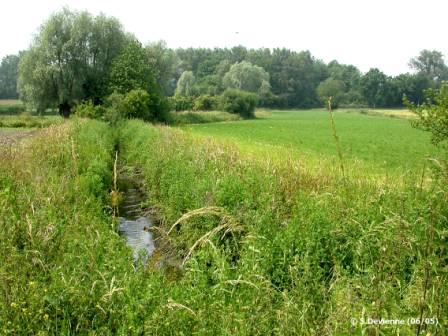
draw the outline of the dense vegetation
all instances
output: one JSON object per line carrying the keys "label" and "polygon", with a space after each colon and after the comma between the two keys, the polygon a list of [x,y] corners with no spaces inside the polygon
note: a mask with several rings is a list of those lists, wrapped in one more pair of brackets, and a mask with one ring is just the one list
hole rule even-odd
{"label": "dense vegetation", "polygon": [[[137,121],[127,122],[116,129],[96,121],[67,123],[48,129],[22,147],[2,150],[0,164],[0,225],[2,229],[0,276],[1,283],[0,318],[1,332],[8,334],[81,334],[91,332],[106,334],[253,334],[323,335],[359,333],[362,329],[392,334],[395,327],[402,334],[415,333],[416,326],[372,326],[350,325],[350,318],[402,318],[439,317],[439,333],[446,330],[447,301],[446,246],[447,191],[443,180],[397,183],[394,176],[384,181],[368,178],[342,179],[337,169],[323,170],[304,169],[300,162],[291,157],[273,161],[262,158],[249,158],[234,147],[209,139],[198,139],[175,129],[154,127]],[[132,255],[116,232],[110,212],[107,194],[111,186],[113,151],[117,145],[120,151],[120,164],[142,169],[149,197],[148,204],[155,205],[161,219],[159,229],[162,239],[185,262],[182,268],[175,270],[167,266],[159,269],[155,261],[148,269],[132,269]],[[203,209],[187,216],[168,234],[171,224],[193,209]],[[434,333],[436,326],[428,324],[425,329]]]}
{"label": "dense vegetation", "polygon": [[[0,67],[0,96],[14,98],[13,81],[18,80],[19,93],[29,111],[14,100],[2,105],[5,112],[23,112],[18,116],[0,116],[0,127],[46,127],[42,130],[27,130],[13,139],[18,130],[0,129],[0,333],[7,335],[143,335],[352,335],[445,335],[448,330],[448,269],[447,265],[448,201],[448,99],[447,68],[439,52],[425,50],[410,63],[418,72],[390,78],[375,68],[363,75],[354,66],[316,60],[308,51],[299,53],[284,49],[168,49],[162,42],[144,46],[123,29],[117,19],[64,9],[44,23],[28,51],[4,59]],[[118,183],[122,173],[139,181],[138,191],[144,199],[136,211],[155,220],[155,226],[143,228],[156,236],[156,248],[147,265],[133,260],[133,253],[119,234],[117,212],[125,194]],[[310,107],[333,101],[333,106],[399,106],[404,95],[415,130],[408,120],[360,112],[328,110],[289,111],[255,110],[255,106]],[[72,120],[30,115],[30,110],[42,114],[55,109]],[[404,324],[367,323],[371,320],[404,320]],[[144,121],[176,124],[179,128],[151,124]]]}

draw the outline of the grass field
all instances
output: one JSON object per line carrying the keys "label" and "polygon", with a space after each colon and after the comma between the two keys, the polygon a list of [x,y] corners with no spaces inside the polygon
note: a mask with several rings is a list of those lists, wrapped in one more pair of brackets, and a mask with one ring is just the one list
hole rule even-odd
{"label": "grass field", "polygon": [[13,99],[0,99],[0,105],[20,105],[23,103],[19,100]]}
{"label": "grass field", "polygon": [[[235,122],[217,123],[184,126],[183,129],[193,134],[211,136],[215,138],[231,140],[243,149],[264,155],[278,155],[283,156],[287,153],[305,161],[334,160],[337,156],[337,151],[331,128],[328,112],[321,110],[310,110],[306,111],[280,111],[264,112],[259,119]],[[334,113],[337,131],[341,144],[344,158],[350,162],[358,161],[371,171],[392,172],[403,172],[421,168],[424,164],[426,157],[437,155],[438,151],[430,142],[429,136],[424,132],[412,128],[408,120],[378,116],[372,116],[350,112],[343,111]]]}
{"label": "grass field", "polygon": [[[397,325],[361,324],[366,319],[438,319],[423,325],[421,335],[445,335],[448,329],[447,210],[448,194],[445,177],[435,175],[425,186],[413,177],[401,182],[392,177],[385,183],[377,183],[377,179],[341,178],[337,165],[303,170],[303,163],[315,157],[334,157],[334,145],[326,113],[322,111],[287,112],[265,111],[255,120],[183,126],[186,132],[179,128],[151,125],[138,120],[124,121],[114,126],[98,121],[76,119],[36,131],[17,145],[0,146],[0,334],[11,335],[262,335],[418,335],[420,328],[414,324]],[[155,215],[156,250],[147,267],[133,264],[133,253],[117,233],[117,221],[112,214],[115,162],[141,179],[147,196],[141,207]],[[358,141],[346,163],[348,170],[359,166],[353,162],[362,149],[381,135],[384,153],[376,152],[383,158],[388,158],[405,143],[417,137],[421,153],[428,154],[432,149],[425,134],[414,130],[403,120],[340,112],[334,116],[345,147],[350,135]],[[409,150],[399,161],[376,166],[374,157],[366,155],[365,164],[386,171],[404,169]],[[169,257],[176,257],[177,265],[159,263]],[[411,166],[417,168],[420,160],[414,159]],[[405,140],[393,135],[398,132]]]}
{"label": "grass field", "polygon": [[64,121],[62,117],[57,115],[34,116],[26,112],[24,112],[18,115],[0,115],[0,128],[41,128],[50,126],[50,125],[62,123]]}
{"label": "grass field", "polygon": [[[31,110],[25,106],[25,105],[22,101],[13,99],[0,99],[0,117],[1,115],[12,116],[17,116],[26,111],[28,114],[28,112],[35,115],[38,113],[34,110]],[[58,115],[58,111],[55,109],[46,109],[43,114],[46,115]]]}

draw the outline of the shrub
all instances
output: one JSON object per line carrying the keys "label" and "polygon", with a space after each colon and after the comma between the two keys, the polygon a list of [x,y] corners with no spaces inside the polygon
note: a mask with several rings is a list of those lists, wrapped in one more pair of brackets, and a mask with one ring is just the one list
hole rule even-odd
{"label": "shrub", "polygon": [[144,90],[140,89],[135,89],[137,90],[132,90],[125,95],[123,101],[123,116],[130,118],[136,118],[146,120],[152,120],[152,114],[150,110],[150,96],[148,92]]}
{"label": "shrub", "polygon": [[258,103],[258,96],[255,94],[235,89],[228,89],[221,95],[221,109],[228,112],[240,114],[243,118],[250,118],[254,117],[255,106],[256,107]]}
{"label": "shrub", "polygon": [[432,140],[434,144],[448,145],[448,82],[443,82],[439,90],[429,89],[425,91],[426,101],[421,105],[415,105],[405,98],[405,103],[411,111],[418,115],[419,119],[414,124],[415,127],[428,131],[432,134]]}
{"label": "shrub", "polygon": [[109,122],[113,123],[117,121],[121,118],[135,119],[141,119],[147,121],[166,121],[167,117],[168,107],[167,101],[157,95],[153,96],[146,91],[141,89],[135,89],[137,90],[132,90],[126,94],[122,94],[115,92],[107,98],[106,103],[108,110],[106,114],[106,118]]}
{"label": "shrub", "polygon": [[169,98],[170,108],[175,111],[183,111],[192,110],[193,108],[194,101],[194,97],[188,96],[184,96],[176,95],[174,96]]}
{"label": "shrub", "polygon": [[194,99],[193,110],[196,111],[209,111],[216,110],[218,106],[219,100],[218,102],[218,98],[210,95],[203,95],[199,96]]}
{"label": "shrub", "polygon": [[170,112],[170,123],[174,125],[194,124],[209,123],[222,122],[235,121],[240,120],[240,116],[236,114],[220,111],[184,111],[180,112]]}
{"label": "shrub", "polygon": [[75,115],[79,116],[80,117],[94,119],[104,119],[107,112],[107,111],[105,107],[101,105],[96,105],[95,107],[91,101],[87,101],[80,104],[76,106],[75,111]]}

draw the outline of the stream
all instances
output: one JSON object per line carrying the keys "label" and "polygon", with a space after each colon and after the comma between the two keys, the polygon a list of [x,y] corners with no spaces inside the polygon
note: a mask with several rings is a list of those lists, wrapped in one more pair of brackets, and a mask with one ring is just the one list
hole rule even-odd
{"label": "stream", "polygon": [[153,235],[150,229],[153,225],[153,218],[143,215],[142,203],[146,200],[144,189],[140,181],[138,172],[134,173],[120,172],[118,179],[118,188],[120,192],[121,198],[118,210],[119,217],[118,228],[119,234],[126,238],[126,243],[133,251],[133,257],[135,265],[140,261],[143,265],[147,264],[149,258],[155,250],[155,244]]}

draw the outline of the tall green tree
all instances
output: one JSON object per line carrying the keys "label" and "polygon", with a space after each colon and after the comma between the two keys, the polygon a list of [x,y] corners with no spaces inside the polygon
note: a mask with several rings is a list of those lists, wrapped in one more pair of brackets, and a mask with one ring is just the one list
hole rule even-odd
{"label": "tall green tree", "polygon": [[331,97],[332,99],[332,105],[335,109],[340,104],[344,96],[346,89],[344,82],[337,79],[329,78],[322,82],[321,82],[317,88],[317,93],[323,104],[327,106],[328,99]]}
{"label": "tall green tree", "polygon": [[150,65],[155,72],[155,77],[158,84],[161,88],[165,96],[169,96],[173,95],[176,88],[177,80],[180,76],[181,72],[181,67],[180,60],[175,51],[168,48],[165,41],[160,41],[148,44],[145,48],[145,51]]}
{"label": "tall green tree", "polygon": [[255,93],[259,93],[261,88],[265,90],[270,87],[269,82],[269,74],[262,68],[247,61],[242,61],[242,62],[233,64],[225,75],[223,79],[223,84],[225,88],[232,88]]}
{"label": "tall green tree", "polygon": [[361,77],[361,73],[359,69],[352,65],[341,64],[334,60],[328,64],[328,68],[329,76],[334,79],[339,80],[343,82],[347,91],[358,91],[360,83]]}
{"label": "tall green tree", "polygon": [[126,93],[132,90],[141,89],[148,91],[153,91],[157,88],[158,89],[155,78],[155,71],[148,61],[146,53],[139,41],[131,40],[121,54],[117,56],[112,65],[110,72],[109,90],[112,92]]}
{"label": "tall green tree", "polygon": [[108,74],[113,60],[121,51],[125,45],[128,38],[117,19],[106,17],[102,15],[95,17],[86,12],[75,12],[64,8],[62,11],[54,14],[42,25],[29,50],[25,52],[20,62],[18,85],[20,96],[27,104],[41,111],[49,107],[58,107],[61,115],[68,118],[75,103],[86,99],[99,100],[106,92]]}
{"label": "tall green tree", "polygon": [[20,59],[20,55],[6,55],[2,60],[0,64],[0,99],[17,99],[18,97],[17,87],[18,67]]}
{"label": "tall green tree", "polygon": [[364,97],[368,104],[372,107],[381,107],[387,105],[387,76],[378,69],[374,68],[368,71],[361,79],[361,91]]}
{"label": "tall green tree", "polygon": [[185,96],[191,96],[195,94],[194,90],[195,80],[196,80],[194,75],[192,71],[184,71],[180,77],[177,83],[176,91],[176,95]]}
{"label": "tall green tree", "polygon": [[444,61],[442,53],[436,50],[428,50],[426,49],[421,51],[419,55],[411,59],[409,63],[410,67],[416,70],[420,73],[425,75],[432,80],[444,80],[448,79],[448,69]]}
{"label": "tall green tree", "polygon": [[[140,96],[146,102],[141,102],[139,109],[140,111],[144,106],[148,106],[148,113],[139,112],[138,115],[144,115],[151,116],[152,120],[156,120],[163,121],[165,117],[165,113],[168,109],[168,104],[163,96],[162,91],[155,78],[156,71],[148,61],[147,53],[138,40],[131,40],[123,51],[114,61],[111,68],[110,75],[109,90],[114,93],[125,94],[127,98],[132,97],[131,101],[136,102]],[[148,97],[142,93],[142,91],[148,93]]]}

